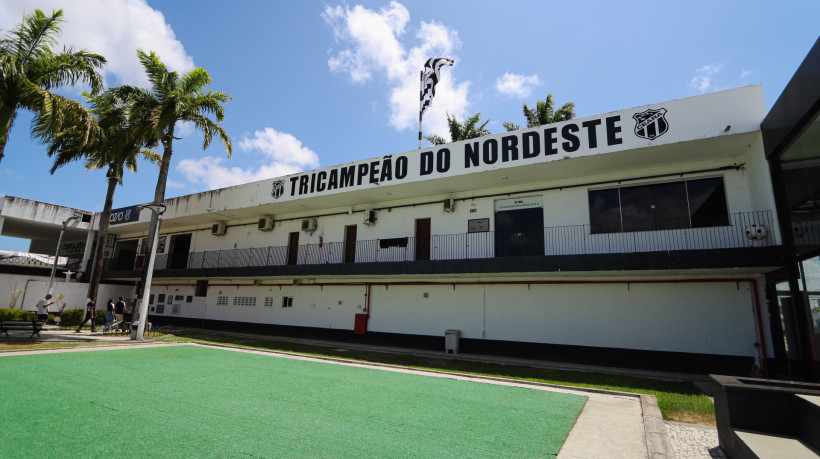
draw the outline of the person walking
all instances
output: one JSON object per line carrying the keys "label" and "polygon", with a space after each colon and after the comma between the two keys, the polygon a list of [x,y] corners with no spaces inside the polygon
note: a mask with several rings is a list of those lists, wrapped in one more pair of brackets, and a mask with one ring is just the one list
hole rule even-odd
{"label": "person walking", "polygon": [[37,311],[37,317],[42,323],[43,327],[45,327],[48,317],[48,306],[54,304],[54,302],[48,302],[52,297],[51,293],[46,295],[46,296],[38,301],[36,305]]}
{"label": "person walking", "polygon": [[110,298],[107,303],[106,307],[105,318],[106,319],[103,330],[109,332],[115,320],[115,314],[114,316],[115,308],[114,301]]}
{"label": "person walking", "polygon": [[87,321],[91,320],[91,332],[94,333],[95,331],[95,324],[96,296],[87,303],[85,315],[84,319],[75,331],[75,333],[80,333],[81,329]]}
{"label": "person walking", "polygon": [[118,329],[122,330],[122,325],[124,318],[124,313],[130,313],[125,302],[123,297],[120,296],[118,301],[115,306],[115,324],[118,328]]}

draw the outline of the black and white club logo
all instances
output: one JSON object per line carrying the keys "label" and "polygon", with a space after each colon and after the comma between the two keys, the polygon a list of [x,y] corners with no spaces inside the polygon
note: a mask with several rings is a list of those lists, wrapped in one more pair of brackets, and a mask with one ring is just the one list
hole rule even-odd
{"label": "black and white club logo", "polygon": [[633,114],[633,118],[636,122],[634,131],[636,136],[650,140],[654,140],[668,131],[669,125],[664,115],[668,112],[664,107],[657,110],[649,109],[643,112]]}
{"label": "black and white club logo", "polygon": [[272,195],[274,199],[279,199],[277,198],[281,197],[284,192],[285,186],[285,180],[283,179],[278,179],[280,180],[275,180],[273,183]]}

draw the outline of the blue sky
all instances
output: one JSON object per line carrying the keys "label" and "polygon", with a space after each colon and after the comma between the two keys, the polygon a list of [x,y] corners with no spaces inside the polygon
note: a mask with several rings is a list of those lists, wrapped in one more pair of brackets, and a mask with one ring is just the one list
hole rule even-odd
{"label": "blue sky", "polygon": [[[444,68],[433,107],[425,113],[424,133],[446,135],[445,112],[463,119],[479,111],[492,132],[503,132],[503,121],[522,123],[522,102],[531,105],[551,92],[559,105],[572,100],[580,117],[752,84],[762,84],[770,108],[818,36],[820,1],[559,2],[551,1],[375,1],[327,2],[83,0],[4,0],[0,7],[0,29],[7,30],[33,9],[64,9],[63,42],[102,54],[110,61],[104,70],[108,87],[124,84],[148,85],[136,58],[136,49],[155,50],[170,69],[181,71],[204,67],[214,80],[211,89],[227,92],[234,98],[227,106],[224,126],[235,145],[230,160],[219,142],[202,151],[202,136],[189,126],[179,126],[166,195],[170,197],[368,158],[417,148],[418,74],[427,57],[450,57],[456,66]],[[103,171],[87,171],[78,162],[49,175],[51,162],[42,146],[29,139],[29,113],[20,113],[13,127],[0,168],[0,193],[95,211],[102,210],[106,185]],[[156,167],[142,162],[138,174],[127,174],[115,194],[115,208],[151,201],[157,175]],[[0,249],[27,250],[28,241],[0,236]],[[83,88],[65,88],[63,94],[78,99]]]}

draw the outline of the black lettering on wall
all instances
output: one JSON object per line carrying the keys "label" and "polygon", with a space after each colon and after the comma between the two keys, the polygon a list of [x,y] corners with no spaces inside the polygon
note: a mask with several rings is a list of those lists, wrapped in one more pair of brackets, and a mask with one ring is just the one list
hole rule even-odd
{"label": "black lettering on wall", "polygon": [[392,180],[392,160],[390,157],[386,157],[382,163],[381,170],[381,174],[379,180],[379,182],[389,181]]}
{"label": "black lettering on wall", "polygon": [[363,179],[368,173],[368,163],[358,164],[357,181],[357,185],[361,185],[363,183]]}
{"label": "black lettering on wall", "polygon": [[437,151],[436,166],[436,170],[440,173],[444,173],[448,171],[450,167],[450,150],[446,148],[443,148]]}
{"label": "black lettering on wall", "polygon": [[291,196],[296,196],[296,182],[297,182],[299,178],[297,177],[292,177],[290,178],[291,186]]}
{"label": "black lettering on wall", "polygon": [[465,149],[464,154],[464,165],[465,169],[470,167],[479,165],[479,158],[480,152],[479,147],[479,143],[477,142],[467,143],[464,145]]}
{"label": "black lettering on wall", "polygon": [[352,165],[341,169],[340,180],[339,187],[342,188],[346,187],[353,186],[355,177],[355,166]]}
{"label": "black lettering on wall", "polygon": [[498,159],[498,142],[494,139],[488,139],[483,142],[483,159],[485,164],[494,164]]}
{"label": "black lettering on wall", "polygon": [[403,179],[406,177],[408,169],[408,161],[407,157],[401,156],[396,161],[396,166],[395,177],[398,179]]}
{"label": "black lettering on wall", "polygon": [[317,180],[316,189],[319,193],[320,192],[324,191],[326,187],[325,181],[327,177],[327,172],[325,171],[320,171],[317,175]]}
{"label": "black lettering on wall", "polygon": [[303,175],[299,177],[299,195],[306,194],[308,193],[308,184],[309,178],[307,175]]}
{"label": "black lettering on wall", "polygon": [[522,155],[524,159],[534,158],[540,155],[540,143],[539,134],[536,132],[528,132],[523,134],[522,150]]}
{"label": "black lettering on wall", "polygon": [[420,175],[422,176],[432,174],[434,166],[433,163],[433,153],[434,152],[430,151],[420,153]]}
{"label": "black lettering on wall", "polygon": [[583,122],[582,126],[587,129],[588,137],[588,146],[590,149],[597,148],[597,134],[596,129],[601,123],[601,119],[591,120]]}
{"label": "black lettering on wall", "polygon": [[370,183],[378,183],[378,178],[377,176],[379,172],[379,167],[380,163],[378,161],[374,161],[370,163],[369,182]]}
{"label": "black lettering on wall", "polygon": [[615,145],[622,144],[623,140],[616,135],[621,132],[621,127],[615,124],[620,121],[620,116],[613,116],[611,117],[607,117],[605,122],[606,126],[607,136],[607,144],[610,146]]}
{"label": "black lettering on wall", "polygon": [[562,129],[562,138],[566,141],[562,143],[563,150],[567,152],[573,152],[578,150],[580,146],[580,142],[578,137],[574,134],[579,131],[579,127],[575,124],[566,124]]}
{"label": "black lettering on wall", "polygon": [[518,139],[517,135],[503,136],[501,140],[502,148],[502,162],[507,162],[511,160],[518,160]]}
{"label": "black lettering on wall", "polygon": [[555,145],[557,143],[557,139],[555,136],[557,132],[557,128],[553,127],[551,128],[544,129],[545,143],[545,155],[553,155],[559,153]]}

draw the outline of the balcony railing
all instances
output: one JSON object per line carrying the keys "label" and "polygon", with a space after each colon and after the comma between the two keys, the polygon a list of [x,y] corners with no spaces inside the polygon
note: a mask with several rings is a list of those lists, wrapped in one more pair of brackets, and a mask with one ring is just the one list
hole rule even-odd
{"label": "balcony railing", "polygon": [[[415,238],[409,237],[356,241],[354,248],[343,242],[331,242],[298,246],[295,258],[290,256],[289,246],[277,246],[207,251],[190,253],[186,260],[167,254],[157,254],[155,262],[155,270],[176,268],[187,269],[200,269],[281,266],[290,264],[307,265],[378,262],[395,262],[425,260],[450,260],[491,258],[503,256],[545,256],[695,250],[771,246],[779,244],[772,233],[774,226],[771,211],[730,214],[727,225],[709,227],[627,232],[592,232],[589,224],[551,227],[543,227],[543,236],[538,232],[505,234],[502,242],[498,240],[495,232],[488,232],[432,235],[428,247],[419,247]],[[133,260],[106,259],[108,270],[133,270]],[[667,226],[663,222],[653,221],[654,225]]]}

